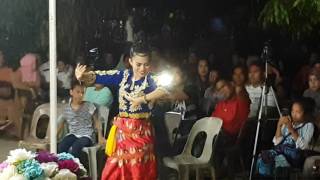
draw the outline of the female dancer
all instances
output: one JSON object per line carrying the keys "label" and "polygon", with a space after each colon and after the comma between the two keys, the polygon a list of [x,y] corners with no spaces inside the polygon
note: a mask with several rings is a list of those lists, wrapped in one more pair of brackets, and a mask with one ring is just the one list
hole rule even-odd
{"label": "female dancer", "polygon": [[107,160],[102,175],[102,180],[150,180],[154,180],[157,178],[156,163],[154,152],[153,130],[149,119],[151,114],[152,105],[153,101],[162,97],[168,93],[167,89],[158,85],[155,77],[150,74],[150,53],[146,45],[140,42],[139,44],[134,44],[131,49],[129,62],[133,69],[121,71],[116,70],[104,71],[86,72],[86,66],[82,65],[77,65],[75,72],[76,78],[81,81],[88,84],[97,83],[111,86],[115,86],[119,88],[119,115],[114,120],[113,124],[117,127],[116,136],[116,149]]}

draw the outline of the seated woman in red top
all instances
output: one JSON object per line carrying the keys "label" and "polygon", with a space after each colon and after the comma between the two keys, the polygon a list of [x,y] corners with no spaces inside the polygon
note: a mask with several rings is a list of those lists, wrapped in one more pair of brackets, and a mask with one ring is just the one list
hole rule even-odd
{"label": "seated woman in red top", "polygon": [[[217,82],[216,88],[218,92],[223,96],[223,100],[218,103],[215,110],[212,114],[213,117],[218,117],[222,119],[223,123],[220,133],[215,145],[214,152],[214,161],[217,172],[217,176],[222,176],[223,175],[221,170],[226,169],[229,171],[233,171],[235,168],[229,166],[237,166],[234,162],[236,155],[234,149],[239,132],[248,117],[249,111],[249,104],[250,102],[247,97],[236,94],[234,86],[230,82],[223,80]],[[223,161],[227,157],[228,168],[224,168]],[[227,174],[231,176],[235,173],[231,172]]]}
{"label": "seated woman in red top", "polygon": [[214,112],[212,114],[213,117],[218,117],[222,119],[223,121],[223,131],[229,135],[232,136],[237,136],[242,126],[248,117],[249,109],[249,101],[246,96],[237,95],[235,92],[235,88],[230,82],[223,80],[218,81],[218,82],[216,87],[218,92],[222,95],[223,99],[222,101],[218,103],[216,107]]}

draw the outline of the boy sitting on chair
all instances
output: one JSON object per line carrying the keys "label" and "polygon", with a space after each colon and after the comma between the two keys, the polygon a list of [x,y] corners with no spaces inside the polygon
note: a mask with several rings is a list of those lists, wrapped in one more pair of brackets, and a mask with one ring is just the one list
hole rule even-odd
{"label": "boy sitting on chair", "polygon": [[[96,128],[98,133],[98,140],[99,144],[104,144],[104,138],[102,135],[101,124],[96,116],[96,107],[92,103],[83,101],[84,90],[84,86],[77,81],[75,81],[72,85],[70,92],[71,99],[69,103],[64,110],[62,115],[65,121],[68,125],[69,132],[62,140],[58,145],[58,153],[64,152],[68,152],[71,146],[72,147],[71,154],[79,158],[80,153],[82,148],[92,146],[95,142],[95,132],[94,128]],[[65,123],[60,123],[58,130],[58,135],[63,129],[63,124]]]}

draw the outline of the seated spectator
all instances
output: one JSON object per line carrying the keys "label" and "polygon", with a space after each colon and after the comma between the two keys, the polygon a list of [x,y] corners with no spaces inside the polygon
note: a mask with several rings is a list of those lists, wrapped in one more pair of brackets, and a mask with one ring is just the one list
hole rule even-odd
{"label": "seated spectator", "polygon": [[201,108],[203,108],[204,113],[205,111],[206,116],[208,116],[210,115],[221,98],[221,96],[216,91],[216,84],[219,79],[219,71],[217,70],[211,70],[209,74],[209,81],[210,85],[206,90],[204,96],[204,101]]}
{"label": "seated spectator", "polygon": [[120,60],[115,69],[120,70],[130,69],[131,67],[130,62],[129,64],[129,60],[130,56],[129,53],[125,53],[121,55]]}
{"label": "seated spectator", "polygon": [[[153,111],[153,115],[152,120],[155,125],[155,134],[158,140],[156,149],[160,155],[168,155],[179,154],[183,149],[184,145],[186,141],[186,138],[195,122],[198,120],[197,112],[198,108],[196,89],[193,85],[187,83],[186,80],[185,72],[183,72],[179,66],[174,66],[172,69],[175,78],[173,82],[175,86],[169,96],[165,97],[165,101],[158,101],[155,105]],[[176,132],[181,138],[177,138],[173,147],[170,146],[169,139],[167,135],[166,127],[164,123],[165,113],[169,111],[173,111],[181,114],[182,119],[181,120],[179,127]]]}
{"label": "seated spectator", "polygon": [[43,102],[49,102],[49,98],[50,90],[49,92],[50,80],[50,67],[49,60],[43,63],[39,66],[39,70],[41,78],[40,87],[41,88],[40,97]]}
{"label": "seated spectator", "polygon": [[175,87],[176,87],[174,92],[172,92],[168,98],[170,99],[172,103],[172,107],[171,111],[173,111],[181,113],[182,117],[182,121],[180,125],[180,134],[185,135],[187,135],[190,131],[192,127],[196,120],[198,120],[197,112],[198,108],[197,103],[197,97],[195,93],[196,89],[193,85],[191,85],[187,84],[182,71],[179,66],[172,69],[175,73]]}
{"label": "seated spectator", "polygon": [[5,59],[3,54],[1,50],[0,53],[0,99],[8,99],[13,98],[13,94],[12,89],[13,91],[12,83],[12,79],[13,71],[11,68],[7,67]]}
{"label": "seated spectator", "polygon": [[20,103],[15,100],[18,98],[14,99],[15,91],[14,93],[13,82],[13,70],[7,66],[4,55],[3,54],[1,50],[0,52],[0,130],[2,130],[6,129],[12,124],[13,124],[15,129],[11,129],[10,132],[14,132],[17,137],[21,138],[21,134],[19,132],[20,122],[22,114],[21,109]]}
{"label": "seated spectator", "polygon": [[[83,147],[92,146],[95,142],[95,132],[94,128],[96,128],[98,133],[98,142],[103,145],[104,141],[104,137],[102,135],[101,123],[97,119],[95,116],[96,108],[92,103],[83,101],[84,89],[86,88],[82,85],[80,85],[78,81],[75,81],[70,90],[70,94],[71,98],[69,105],[65,108],[62,115],[68,126],[69,133],[62,140],[58,145],[58,153],[64,152],[68,152],[71,146],[72,147],[71,154],[79,158],[80,153]],[[58,135],[63,129],[64,123],[61,123],[58,129]]]}
{"label": "seated spectator", "polygon": [[232,81],[233,85],[235,86],[235,90],[237,95],[245,97],[249,99],[249,96],[245,88],[245,84],[247,80],[247,71],[245,66],[238,65],[233,68]]}
{"label": "seated spectator", "polygon": [[294,78],[292,83],[292,87],[294,95],[296,95],[300,96],[303,92],[308,86],[308,78],[309,74],[312,70],[314,68],[319,69],[316,67],[319,67],[318,64],[320,65],[318,62],[319,62],[319,54],[316,52],[311,52],[309,58],[303,60],[308,63],[302,65],[298,72],[296,74]]}
{"label": "seated spectator", "polygon": [[308,81],[309,87],[308,89],[304,91],[303,95],[304,97],[308,97],[312,98],[315,102],[315,113],[318,114],[320,113],[320,72],[313,70],[309,75],[309,79]]}
{"label": "seated spectator", "polygon": [[301,150],[309,149],[309,144],[312,139],[314,131],[314,126],[310,118],[312,114],[314,102],[308,98],[302,98],[302,99],[294,101],[291,108],[291,115],[281,117],[278,122],[277,127],[276,133],[273,140],[275,147],[270,150],[262,151],[259,156],[257,162],[257,169],[259,174],[263,176],[273,176],[276,169],[278,168],[297,167],[302,167],[304,159],[301,155]]}
{"label": "seated spectator", "polygon": [[198,58],[197,53],[196,55],[195,50],[193,50],[190,48],[188,55],[188,57],[184,60],[183,64],[184,68],[186,68],[192,77],[193,76],[194,76],[198,74],[197,72],[197,68],[194,68],[198,66],[197,62]]}
{"label": "seated spectator", "polygon": [[[20,65],[19,69],[15,72],[14,79],[14,87],[19,90],[18,91],[19,96],[21,100],[21,104],[23,108],[27,108],[25,110],[30,113],[32,113],[35,105],[35,101],[38,95],[40,88],[40,81],[41,79],[40,74],[38,70],[38,64],[39,58],[36,54],[28,53],[20,60]],[[33,101],[30,100],[32,99]]]}
{"label": "seated spectator", "polygon": [[[12,83],[13,74],[13,70],[7,66],[2,51],[0,51],[0,100],[2,100],[13,99],[14,95],[14,91]],[[2,124],[0,121],[0,125]]]}
{"label": "seated spectator", "polygon": [[57,82],[58,87],[57,91],[58,97],[62,98],[63,99],[67,97],[68,97],[69,93],[69,89],[71,88],[71,84],[73,72],[73,69],[71,65],[65,64],[66,63],[60,60],[59,60],[57,64],[57,74],[58,84]]}
{"label": "seated spectator", "polygon": [[50,65],[49,60],[45,62],[39,66],[39,69],[40,75],[44,78],[44,82],[49,84],[50,78]]}
{"label": "seated spectator", "polygon": [[0,49],[0,81],[3,81],[12,83],[12,78],[13,72],[12,68],[11,68],[7,66],[3,52]]}
{"label": "seated spectator", "polygon": [[[248,118],[242,130],[241,137],[239,141],[242,147],[243,158],[246,169],[250,167],[255,139],[256,132],[259,112],[262,98],[262,92],[265,79],[264,71],[264,67],[262,63],[258,62],[254,62],[249,66],[248,79],[248,83],[245,87],[248,94],[251,102],[250,107],[250,112]],[[275,100],[270,90],[267,94],[267,108],[263,103],[263,107],[267,109],[266,117],[271,118],[278,117],[278,114],[276,106]],[[273,129],[261,128],[262,130],[262,136],[261,140],[263,140],[262,146],[259,146],[259,148],[270,148],[271,144],[268,143],[270,138],[272,138],[274,134]],[[265,127],[265,124],[260,124]],[[265,112],[263,108],[262,113]]]}
{"label": "seated spectator", "polygon": [[[258,62],[253,62],[249,67],[248,79],[248,83],[245,87],[248,93],[251,102],[250,107],[249,119],[250,118],[255,120],[258,116],[261,99],[262,92],[264,83],[264,69],[262,64]],[[276,105],[275,100],[270,90],[267,94],[267,105],[271,110],[275,109]],[[271,117],[272,117],[276,115],[271,115]],[[272,111],[267,111],[270,112],[274,112]]]}
{"label": "seated spectator", "polygon": [[200,59],[198,62],[198,72],[197,76],[195,80],[195,85],[197,86],[199,93],[199,97],[203,98],[206,89],[208,88],[209,84],[208,78],[209,72],[209,67],[208,60],[204,59]]}
{"label": "seated spectator", "polygon": [[87,101],[96,104],[100,106],[105,106],[109,108],[111,107],[113,100],[113,98],[112,93],[108,87],[105,87],[101,84],[95,84],[95,86],[93,87],[87,87],[85,91],[84,101]]}
{"label": "seated spectator", "polygon": [[215,145],[214,152],[214,164],[217,171],[217,176],[223,176],[222,170],[226,167],[222,164],[226,157],[228,166],[227,170],[230,177],[234,176],[234,171],[237,166],[236,159],[240,157],[234,150],[239,132],[248,117],[249,111],[249,103],[247,99],[237,95],[235,91],[235,87],[229,82],[224,80],[220,80],[217,84],[216,90],[223,96],[223,100],[218,103],[214,111],[211,116],[221,118],[223,122],[222,128],[219,135]]}
{"label": "seated spectator", "polygon": [[[204,102],[204,96],[205,90],[209,87],[209,83],[208,79],[209,73],[208,60],[204,59],[200,59],[198,62],[197,71],[197,75],[192,77],[190,77],[192,85],[195,87],[196,87],[196,93],[198,105],[196,106],[201,107],[202,107]],[[198,117],[200,118],[206,116],[206,113],[200,108],[198,111]],[[189,75],[189,72],[188,73]]]}
{"label": "seated spectator", "polygon": [[103,54],[102,58],[96,61],[94,65],[95,70],[110,70],[115,68],[118,62],[115,62],[115,60],[113,54],[111,52],[107,52]]}

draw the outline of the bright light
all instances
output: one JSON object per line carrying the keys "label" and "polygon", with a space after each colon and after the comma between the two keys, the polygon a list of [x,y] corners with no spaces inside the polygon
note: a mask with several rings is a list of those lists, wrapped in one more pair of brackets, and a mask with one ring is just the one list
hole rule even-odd
{"label": "bright light", "polygon": [[173,80],[173,76],[167,72],[163,72],[159,75],[158,79],[159,77],[159,84],[162,86],[169,86],[171,85]]}

